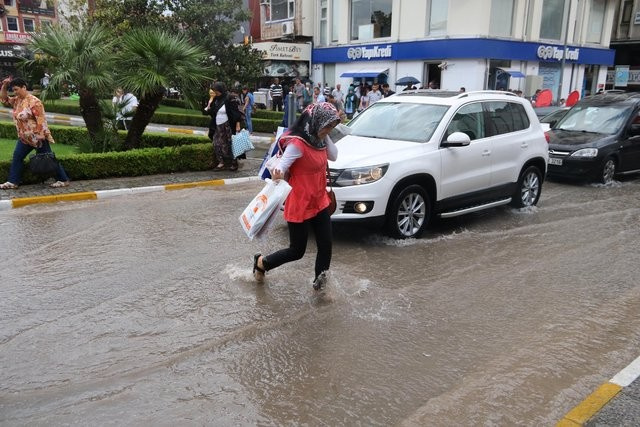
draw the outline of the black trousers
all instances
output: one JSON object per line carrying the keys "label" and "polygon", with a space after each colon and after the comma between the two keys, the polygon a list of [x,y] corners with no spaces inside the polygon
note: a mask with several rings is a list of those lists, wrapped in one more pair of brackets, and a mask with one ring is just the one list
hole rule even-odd
{"label": "black trousers", "polygon": [[311,228],[314,232],[317,246],[317,253],[315,265],[315,276],[314,280],[323,272],[329,270],[332,253],[332,233],[330,216],[327,208],[320,212],[316,216],[301,223],[296,223],[288,222],[288,226],[290,239],[290,246],[262,258],[262,260],[265,270],[271,270],[285,263],[301,259],[305,253],[307,245],[309,229]]}
{"label": "black trousers", "polygon": [[275,111],[283,111],[283,98],[281,97],[273,97],[272,100],[272,110]]}

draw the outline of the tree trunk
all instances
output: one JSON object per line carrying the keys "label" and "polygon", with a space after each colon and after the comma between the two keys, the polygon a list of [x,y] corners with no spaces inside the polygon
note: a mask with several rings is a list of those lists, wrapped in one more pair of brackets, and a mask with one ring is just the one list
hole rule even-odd
{"label": "tree trunk", "polygon": [[80,110],[90,137],[93,146],[98,143],[99,136],[103,130],[102,116],[98,100],[94,93],[89,90],[85,89],[83,90],[79,90],[79,98]]}
{"label": "tree trunk", "polygon": [[150,123],[151,119],[164,96],[162,91],[159,91],[153,94],[145,95],[140,98],[138,106],[130,124],[125,143],[125,147],[127,150],[134,149],[139,147],[142,135],[147,125]]}

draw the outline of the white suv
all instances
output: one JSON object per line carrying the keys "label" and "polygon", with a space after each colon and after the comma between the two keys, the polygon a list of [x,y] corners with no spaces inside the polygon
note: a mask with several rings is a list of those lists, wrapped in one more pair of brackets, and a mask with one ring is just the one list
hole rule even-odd
{"label": "white suv", "polygon": [[331,218],[335,221],[371,221],[385,226],[389,234],[398,238],[417,237],[424,231],[433,215],[451,217],[510,203],[518,208],[535,205],[539,199],[548,161],[548,145],[535,113],[528,100],[506,92],[490,91],[459,93],[431,90],[404,92],[381,100],[369,107],[348,124],[351,134],[337,142],[339,153],[337,161],[330,163],[330,178],[337,200],[337,210]]}

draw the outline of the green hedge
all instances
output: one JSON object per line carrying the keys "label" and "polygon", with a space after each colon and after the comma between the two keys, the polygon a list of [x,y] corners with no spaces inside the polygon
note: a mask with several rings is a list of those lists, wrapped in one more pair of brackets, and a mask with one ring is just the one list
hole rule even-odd
{"label": "green hedge", "polygon": [[252,110],[252,118],[255,118],[271,120],[276,120],[280,121],[284,118],[284,113],[282,112],[262,109]]}
{"label": "green hedge", "polygon": [[[171,125],[201,127],[208,128],[211,117],[203,115],[196,115],[169,113],[162,113],[156,112],[152,118],[151,123]],[[252,113],[252,121],[255,132],[262,132],[271,133],[276,131],[282,120],[283,116],[283,112],[276,112],[265,110],[257,110]],[[51,113],[57,113],[81,116],[79,106],[66,105],[62,104],[46,104],[45,110]]]}
{"label": "green hedge", "polygon": [[161,102],[161,104],[167,106],[180,108],[184,108],[185,109],[190,108],[185,101],[181,99],[163,98]]}
{"label": "green hedge", "polygon": [[[209,143],[160,148],[150,148],[120,152],[99,153],[91,154],[76,154],[58,157],[61,163],[72,180],[95,179],[124,176],[138,176],[186,171],[210,170],[216,164],[212,144]],[[39,183],[41,179],[32,175],[25,164],[22,184]],[[7,179],[11,161],[0,161],[0,179],[3,183]]]}
{"label": "green hedge", "polygon": [[[154,132],[148,132],[143,134],[140,144],[141,148],[149,148],[154,147],[158,148],[206,143],[211,141],[205,136],[176,133]],[[86,128],[60,125],[50,125],[49,127],[56,142],[70,145],[79,146],[88,139],[88,133]],[[17,132],[14,124],[10,122],[0,122],[0,138],[17,139]],[[126,131],[119,131],[119,136],[123,144],[126,137]]]}

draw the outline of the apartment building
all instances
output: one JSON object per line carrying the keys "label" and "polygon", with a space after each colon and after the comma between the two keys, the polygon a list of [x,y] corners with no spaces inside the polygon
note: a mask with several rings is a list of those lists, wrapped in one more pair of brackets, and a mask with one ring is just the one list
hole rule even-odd
{"label": "apartment building", "polygon": [[615,66],[609,70],[607,77],[607,88],[624,89],[630,91],[640,91],[640,0],[616,0],[616,12],[614,18],[614,23],[610,45],[615,51]]}
{"label": "apartment building", "polygon": [[58,21],[55,0],[2,0],[0,7],[0,74],[3,76],[17,73],[16,65],[19,57],[23,56],[27,53],[24,45],[28,43],[31,38],[31,33],[38,31],[42,28],[52,25]]}
{"label": "apartment building", "polygon": [[566,97],[572,90],[578,90],[583,96],[604,88],[608,67],[613,65],[615,52],[609,46],[617,1],[609,0],[317,0],[313,17],[303,16],[302,21],[314,20],[311,80],[346,85],[354,81],[387,82],[393,87],[396,80],[405,76],[417,77],[425,87],[429,81],[443,89],[456,90],[463,86],[468,90],[493,89],[519,89],[529,96],[538,88],[550,88],[556,97]]}

